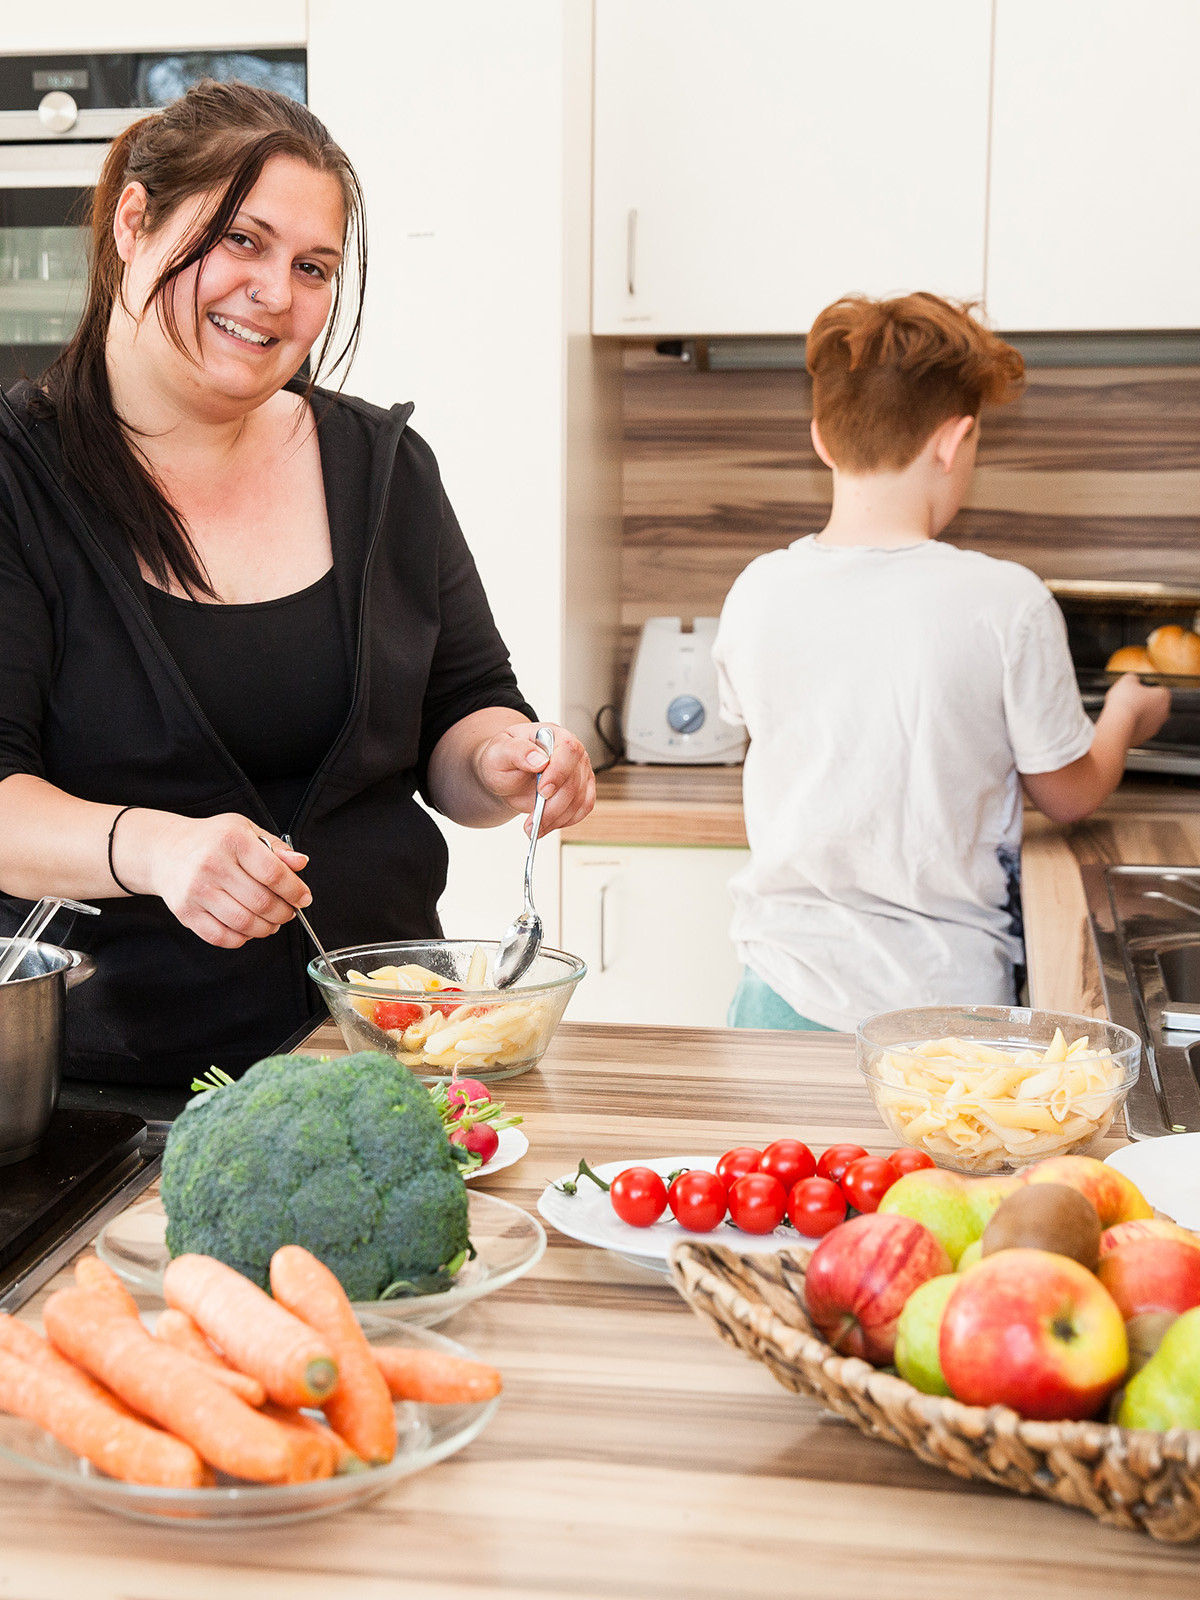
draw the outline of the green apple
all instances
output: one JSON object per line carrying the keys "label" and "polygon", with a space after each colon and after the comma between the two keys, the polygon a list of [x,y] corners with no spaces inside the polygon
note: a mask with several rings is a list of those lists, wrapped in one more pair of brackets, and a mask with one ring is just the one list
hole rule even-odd
{"label": "green apple", "polygon": [[981,1237],[988,1223],[1002,1201],[1017,1188],[1022,1186],[1020,1177],[997,1175],[966,1180],[967,1198],[973,1215],[977,1223],[977,1237]]}
{"label": "green apple", "polygon": [[964,1251],[957,1263],[957,1272],[962,1273],[982,1259],[982,1237],[972,1242]]}
{"label": "green apple", "polygon": [[1129,1380],[1117,1421],[1124,1427],[1163,1430],[1176,1427],[1200,1429],[1200,1311],[1199,1307],[1181,1314],[1168,1328],[1154,1356]]}
{"label": "green apple", "polygon": [[924,1393],[948,1397],[951,1392],[942,1374],[938,1353],[941,1322],[947,1301],[960,1280],[956,1274],[948,1273],[929,1279],[912,1292],[905,1303],[897,1325],[895,1363],[899,1375]]}
{"label": "green apple", "polygon": [[958,1174],[934,1167],[914,1171],[903,1176],[887,1190],[878,1207],[879,1213],[904,1215],[920,1223],[939,1240],[953,1263],[957,1261],[966,1247],[982,1234],[983,1224],[977,1222],[968,1198],[968,1182]]}

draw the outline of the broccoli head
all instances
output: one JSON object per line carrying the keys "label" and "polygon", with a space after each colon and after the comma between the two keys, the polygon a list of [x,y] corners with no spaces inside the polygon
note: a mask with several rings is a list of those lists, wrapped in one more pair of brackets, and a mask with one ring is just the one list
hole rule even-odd
{"label": "broccoli head", "polygon": [[192,1102],[172,1126],[163,1160],[161,1197],[168,1216],[167,1244],[172,1256],[190,1251],[215,1256],[266,1288],[270,1258],[279,1246],[292,1242],[306,1247],[334,1272],[352,1300],[377,1300],[390,1285],[436,1272],[468,1248],[467,1193],[439,1115],[426,1089],[405,1067],[382,1053],[363,1052],[346,1058],[321,1060],[299,1056],[273,1056],[252,1066],[239,1081]]}

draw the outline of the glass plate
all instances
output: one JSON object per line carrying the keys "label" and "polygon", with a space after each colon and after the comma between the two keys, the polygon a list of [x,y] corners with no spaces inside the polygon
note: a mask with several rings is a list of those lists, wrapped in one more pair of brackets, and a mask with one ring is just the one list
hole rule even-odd
{"label": "glass plate", "polygon": [[[288,1523],[309,1520],[373,1498],[401,1480],[464,1448],[485,1428],[499,1404],[499,1397],[479,1404],[438,1406],[397,1401],[398,1450],[391,1463],[342,1476],[288,1485],[253,1484],[220,1477],[215,1487],[188,1489],[135,1485],[107,1477],[30,1421],[0,1413],[0,1457],[31,1474],[52,1481],[108,1511],[155,1524],[199,1529]],[[388,1323],[370,1334],[374,1344],[435,1349],[477,1360],[472,1351],[440,1335],[402,1323]]]}
{"label": "glass plate", "polygon": [[[548,1183],[537,1203],[541,1215],[561,1232],[585,1244],[611,1250],[622,1259],[649,1270],[667,1273],[670,1245],[680,1240],[718,1243],[745,1253],[777,1251],[797,1246],[808,1247],[818,1243],[785,1225],[766,1235],[749,1234],[725,1222],[706,1235],[683,1229],[669,1211],[650,1227],[636,1228],[616,1217],[608,1194],[583,1179],[575,1195],[564,1194]],[[634,1164],[651,1168],[663,1177],[682,1168],[715,1172],[717,1157],[687,1155],[609,1162],[593,1168],[599,1177],[607,1181]],[[575,1173],[566,1173],[555,1182],[576,1178]]]}
{"label": "glass plate", "polygon": [[[452,1287],[442,1293],[356,1304],[355,1308],[370,1337],[375,1329],[399,1323],[432,1328],[472,1301],[498,1290],[530,1270],[546,1250],[546,1235],[540,1223],[523,1209],[489,1194],[473,1191],[468,1194],[468,1233],[477,1253],[456,1276]],[[165,1243],[166,1215],[159,1198],[132,1207],[107,1224],[96,1241],[97,1254],[135,1291],[161,1295],[163,1273],[170,1258]]]}

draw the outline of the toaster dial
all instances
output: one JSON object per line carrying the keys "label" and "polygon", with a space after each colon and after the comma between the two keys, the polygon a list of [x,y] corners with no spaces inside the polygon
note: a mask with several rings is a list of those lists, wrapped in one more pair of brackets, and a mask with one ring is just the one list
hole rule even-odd
{"label": "toaster dial", "polygon": [[701,701],[694,696],[685,694],[675,697],[669,704],[667,710],[667,720],[673,731],[680,734],[691,734],[697,732],[703,726],[705,719],[705,709]]}

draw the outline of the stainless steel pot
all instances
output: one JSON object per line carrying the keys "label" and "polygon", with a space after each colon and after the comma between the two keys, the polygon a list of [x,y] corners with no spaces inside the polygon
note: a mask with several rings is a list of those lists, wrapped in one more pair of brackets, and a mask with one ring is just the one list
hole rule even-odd
{"label": "stainless steel pot", "polygon": [[[65,1002],[67,989],[91,976],[96,967],[91,958],[75,951],[40,943],[33,945],[10,980],[0,986],[0,1166],[11,1165],[33,1155],[46,1132],[58,1100],[64,1055]],[[0,951],[10,942],[0,939]]]}

